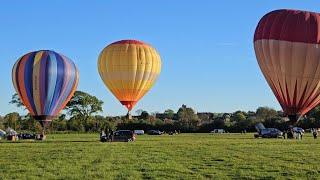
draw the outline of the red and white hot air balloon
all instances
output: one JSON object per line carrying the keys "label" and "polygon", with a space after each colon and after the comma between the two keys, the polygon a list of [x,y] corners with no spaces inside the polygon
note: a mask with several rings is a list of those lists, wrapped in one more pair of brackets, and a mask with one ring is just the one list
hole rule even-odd
{"label": "red and white hot air balloon", "polygon": [[285,113],[289,118],[292,123],[297,122],[300,117],[319,104],[320,100],[320,15],[319,13],[296,10],[291,10],[283,9],[273,11],[265,15],[260,21],[255,31],[254,38],[254,46],[257,59],[262,72]]}

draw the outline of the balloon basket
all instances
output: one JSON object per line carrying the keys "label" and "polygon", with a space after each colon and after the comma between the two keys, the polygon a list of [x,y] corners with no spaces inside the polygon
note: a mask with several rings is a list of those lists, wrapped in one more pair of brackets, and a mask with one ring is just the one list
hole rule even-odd
{"label": "balloon basket", "polygon": [[129,111],[126,116],[126,117],[128,120],[132,120],[132,116]]}

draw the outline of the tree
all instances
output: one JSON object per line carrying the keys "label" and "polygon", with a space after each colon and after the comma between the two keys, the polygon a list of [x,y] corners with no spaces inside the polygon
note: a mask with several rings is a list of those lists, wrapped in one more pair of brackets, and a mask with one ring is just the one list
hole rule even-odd
{"label": "tree", "polygon": [[[89,125],[89,121],[92,116],[93,115],[99,112],[102,112],[102,107],[103,101],[100,100],[96,97],[87,93],[80,91],[76,91],[74,95],[71,99],[67,104],[65,109],[67,110],[69,115],[80,120],[83,126],[87,126],[86,125],[91,126],[91,122],[90,125]],[[86,127],[85,131],[88,131],[89,127]]]}
{"label": "tree", "polygon": [[34,132],[36,131],[40,132],[42,129],[40,123],[33,118],[30,114],[29,112],[27,115],[23,116],[19,119],[19,129],[21,130],[25,130]]}
{"label": "tree", "polygon": [[168,109],[164,111],[164,113],[166,116],[166,118],[173,119],[175,112],[173,111],[174,110]]}
{"label": "tree", "polygon": [[256,111],[256,115],[257,119],[261,121],[265,121],[266,119],[270,119],[276,117],[278,113],[277,112],[277,111],[271,108],[267,107],[259,107]]}
{"label": "tree", "polygon": [[60,114],[57,118],[53,119],[51,123],[51,131],[66,131],[67,129],[67,122],[66,115],[64,114]]}
{"label": "tree", "polygon": [[16,105],[18,108],[23,107],[25,107],[20,98],[18,94],[16,93],[15,92],[12,96],[11,101],[8,103]]}
{"label": "tree", "polygon": [[4,124],[4,119],[1,115],[0,117],[0,129],[5,129]]}
{"label": "tree", "polygon": [[184,129],[194,131],[198,125],[199,121],[199,119],[197,115],[193,109],[186,106],[187,105],[182,105],[181,109],[180,107],[177,113],[178,119],[180,123],[183,127]]}
{"label": "tree", "polygon": [[150,116],[148,112],[146,111],[142,111],[141,115],[140,116],[141,119],[148,120]]}
{"label": "tree", "polygon": [[243,112],[239,111],[238,111],[234,113],[231,119],[233,120],[231,121],[237,122],[241,122],[246,120],[246,117]]}
{"label": "tree", "polygon": [[15,112],[11,113],[10,113],[6,115],[5,115],[4,119],[4,123],[5,127],[10,127],[16,129],[17,127],[17,123],[20,118],[20,117],[19,113]]}
{"label": "tree", "polygon": [[223,117],[218,117],[214,119],[212,124],[213,128],[218,129],[223,129],[225,126],[225,121]]}
{"label": "tree", "polygon": [[245,112],[240,111],[236,111],[231,118],[231,119],[234,124],[233,130],[234,128],[234,130],[240,132],[238,131],[243,131],[243,130],[248,128],[249,124],[249,121],[247,121],[246,117],[244,113]]}

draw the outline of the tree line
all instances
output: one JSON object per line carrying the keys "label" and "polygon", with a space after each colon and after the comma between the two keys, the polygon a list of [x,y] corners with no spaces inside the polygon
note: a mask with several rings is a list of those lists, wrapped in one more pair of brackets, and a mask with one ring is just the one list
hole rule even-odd
{"label": "tree line", "polygon": [[[288,120],[284,115],[282,111],[277,111],[268,107],[260,107],[255,111],[238,111],[231,113],[196,112],[193,108],[183,105],[176,112],[170,109],[165,110],[163,113],[150,113],[140,109],[136,111],[137,115],[130,119],[125,116],[101,116],[103,102],[96,97],[85,92],[80,91],[76,91],[74,95],[61,114],[53,120],[48,130],[50,132],[96,132],[108,129],[127,129],[132,130],[139,129],[147,131],[153,129],[169,132],[176,130],[182,132],[209,132],[215,129],[223,129],[229,132],[240,132],[245,131],[250,132],[254,132],[256,123],[262,122],[267,127],[273,127],[282,130],[286,129],[288,124]],[[22,115],[16,112],[12,112],[0,117],[0,129],[5,129],[9,127],[19,131],[27,131],[36,132],[41,130],[41,126],[30,114]],[[301,118],[297,125],[298,126],[306,129],[311,128],[320,128],[320,106],[317,106],[305,116]],[[10,103],[20,107],[24,107],[17,94],[14,94]]]}

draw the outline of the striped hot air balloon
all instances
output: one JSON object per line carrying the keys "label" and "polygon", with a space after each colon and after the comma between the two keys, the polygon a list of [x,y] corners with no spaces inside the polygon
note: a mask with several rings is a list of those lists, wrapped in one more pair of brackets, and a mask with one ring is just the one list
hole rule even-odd
{"label": "striped hot air balloon", "polygon": [[79,74],[75,64],[68,58],[56,52],[48,50],[41,50],[39,51],[31,52],[21,57],[15,64],[12,71],[12,79],[14,87],[22,102],[26,107],[34,119],[38,120],[43,128],[44,129],[48,126],[54,117],[62,110],[73,95],[77,87]]}
{"label": "striped hot air balloon", "polygon": [[150,89],[153,85],[160,73],[161,67],[161,60],[159,55],[155,49],[149,45],[143,42],[135,40],[121,40],[113,43],[104,48],[100,54],[98,61],[98,68],[100,75],[102,79],[105,84],[121,103],[122,105],[126,106],[129,112],[135,105]]}
{"label": "striped hot air balloon", "polygon": [[292,123],[296,122],[302,116],[317,105],[320,101],[320,40],[320,14],[311,12],[296,10],[288,10],[284,9],[270,12],[261,19],[256,29],[254,37],[254,46],[257,59],[262,72],[276,97],[284,111]]}

